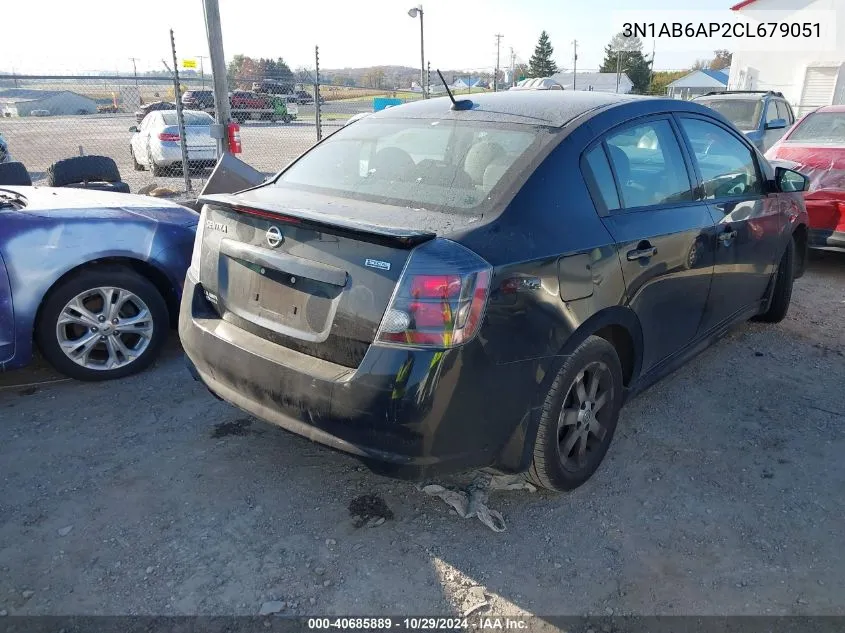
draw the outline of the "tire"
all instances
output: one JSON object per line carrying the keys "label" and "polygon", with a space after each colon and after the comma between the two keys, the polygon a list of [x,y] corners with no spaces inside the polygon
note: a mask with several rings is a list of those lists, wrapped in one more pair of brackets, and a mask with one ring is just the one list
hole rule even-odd
{"label": "tire", "polygon": [[757,321],[769,323],[778,323],[784,319],[788,311],[791,300],[795,271],[795,239],[791,238],[781,259],[776,274],[770,304],[767,310],[753,319]]}
{"label": "tire", "polygon": [[136,157],[134,153],[134,149],[130,146],[130,152],[133,164],[133,167],[135,171],[144,171],[144,167],[138,162]]}
{"label": "tire", "polygon": [[116,182],[121,180],[120,172],[114,160],[104,156],[80,156],[57,161],[47,169],[48,186],[55,187],[60,187],[70,184],[92,181]]}
{"label": "tire", "polygon": [[[162,296],[150,281],[127,268],[119,267],[84,269],[63,281],[49,292],[42,305],[35,328],[35,339],[42,353],[55,369],[69,377],[85,381],[100,381],[124,377],[144,370],[154,362],[166,339],[170,324],[167,306]],[[123,300],[113,315],[130,327],[126,320],[142,315],[142,319],[134,324],[133,330],[114,333],[114,323],[105,317],[109,311],[105,301],[108,296]],[[62,348],[62,343],[69,348],[75,344],[73,351],[78,360],[73,359]],[[122,294],[101,292],[97,289],[119,290]],[[87,314],[76,310],[71,303],[87,310]],[[147,311],[137,311],[142,303]],[[98,335],[93,332],[92,327],[98,327]],[[60,325],[60,316],[66,321]],[[137,351],[137,358],[130,357]]]}
{"label": "tire", "polygon": [[164,166],[157,165],[154,160],[151,154],[148,149],[148,160],[152,177],[157,177],[164,176],[167,168]]}
{"label": "tire", "polygon": [[32,182],[27,170],[23,164],[19,162],[9,162],[0,164],[0,185],[15,186],[31,186]]}
{"label": "tire", "polygon": [[[568,356],[554,379],[544,402],[533,452],[533,460],[527,474],[528,479],[537,486],[554,491],[566,491],[574,489],[586,482],[599,467],[610,445],[617,424],[623,396],[623,381],[621,365],[615,349],[606,339],[591,335]],[[593,377],[599,378],[595,392],[591,394]],[[579,392],[583,395],[587,404],[580,404]]]}

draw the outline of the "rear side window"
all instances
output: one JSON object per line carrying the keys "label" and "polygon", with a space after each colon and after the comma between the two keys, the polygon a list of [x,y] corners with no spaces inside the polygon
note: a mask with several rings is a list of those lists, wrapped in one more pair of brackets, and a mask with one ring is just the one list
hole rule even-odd
{"label": "rear side window", "polygon": [[691,186],[680,146],[669,122],[665,120],[657,120],[624,129],[609,136],[606,140],[608,155],[619,184],[623,207],[628,208],[674,203],[692,200]]}
{"label": "rear side window", "polygon": [[600,143],[584,155],[587,168],[586,174],[590,188],[601,199],[595,201],[598,206],[603,206],[605,211],[619,209],[620,205],[615,181],[603,147]]}
{"label": "rear side window", "polygon": [[784,119],[790,126],[794,121],[792,114],[791,109],[786,102],[778,100],[776,101],[776,105],[778,113],[778,118]]}
{"label": "rear side window", "polygon": [[770,100],[767,106],[765,123],[767,124],[779,118],[786,118],[781,116],[778,112],[777,105],[775,100]]}
{"label": "rear side window", "polygon": [[720,126],[698,119],[681,118],[681,126],[688,137],[703,181],[705,199],[717,199],[762,194],[762,186],[756,167],[752,150],[732,134]]}

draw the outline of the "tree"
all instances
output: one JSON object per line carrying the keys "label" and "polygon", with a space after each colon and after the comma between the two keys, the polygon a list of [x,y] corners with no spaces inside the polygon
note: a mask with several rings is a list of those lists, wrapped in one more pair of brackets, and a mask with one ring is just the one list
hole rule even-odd
{"label": "tree", "polygon": [[648,94],[653,95],[665,95],[668,84],[678,79],[687,75],[688,71],[655,71],[652,75],[652,77],[648,91]]}
{"label": "tree", "polygon": [[240,54],[236,54],[227,66],[227,76],[230,86],[235,88],[239,83],[243,87],[249,88],[253,82],[272,81],[276,83],[288,84],[292,91],[294,80],[294,74],[281,57],[275,60],[262,58],[256,59]]}
{"label": "tree", "polygon": [[722,70],[730,67],[732,60],[732,53],[724,49],[720,49],[715,51],[714,52],[714,56],[709,65],[709,68],[713,70]]}
{"label": "tree", "polygon": [[652,60],[647,59],[642,52],[643,42],[637,37],[626,38],[622,33],[618,33],[612,38],[610,43],[605,48],[605,57],[599,71],[606,73],[618,73],[627,75],[633,85],[632,92],[641,94],[648,92],[651,79],[651,70]]}
{"label": "tree", "polygon": [[365,87],[379,89],[383,87],[385,74],[383,70],[377,68],[373,68],[364,75],[363,79]]}
{"label": "tree", "polygon": [[557,66],[552,58],[554,50],[550,42],[548,34],[543,29],[534,52],[529,61],[528,76],[534,78],[547,77],[557,72]]}

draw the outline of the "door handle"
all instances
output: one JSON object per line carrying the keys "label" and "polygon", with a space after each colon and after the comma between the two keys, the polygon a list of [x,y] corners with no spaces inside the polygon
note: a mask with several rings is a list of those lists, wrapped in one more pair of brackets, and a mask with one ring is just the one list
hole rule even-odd
{"label": "door handle", "polygon": [[721,243],[725,244],[737,237],[737,230],[727,230],[719,234],[718,239]]}
{"label": "door handle", "polygon": [[627,252],[627,261],[634,261],[644,259],[648,259],[657,254],[657,248],[652,246],[645,247],[639,248]]}

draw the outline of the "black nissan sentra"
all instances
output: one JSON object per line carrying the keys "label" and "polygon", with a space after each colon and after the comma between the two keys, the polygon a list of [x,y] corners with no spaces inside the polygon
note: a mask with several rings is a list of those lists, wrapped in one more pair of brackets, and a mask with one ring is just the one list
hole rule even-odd
{"label": "black nissan sentra", "polygon": [[193,374],[217,396],[270,423],[359,457],[375,470],[400,477],[418,478],[478,467],[526,473],[538,486],[569,490],[589,479],[607,453],[624,400],[685,362],[733,325],[750,318],[775,323],[787,313],[794,279],[804,271],[808,221],[801,195],[807,180],[799,173],[771,166],[722,115],[695,103],[578,91],[511,91],[472,96],[472,103],[441,98],[390,108],[340,129],[300,157],[270,182],[238,194],[206,196],[181,310],[180,334]]}

